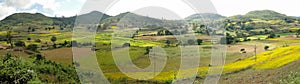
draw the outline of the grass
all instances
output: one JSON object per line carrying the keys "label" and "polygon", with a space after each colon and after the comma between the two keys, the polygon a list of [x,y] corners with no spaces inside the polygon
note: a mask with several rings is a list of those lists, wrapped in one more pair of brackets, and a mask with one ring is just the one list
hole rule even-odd
{"label": "grass", "polygon": [[[200,67],[182,70],[182,74],[178,74],[178,70],[181,63],[180,61],[181,59],[180,47],[165,47],[165,41],[154,41],[141,39],[124,38],[120,36],[114,38],[118,38],[117,43],[121,42],[125,40],[130,41],[131,46],[129,50],[130,58],[137,67],[144,68],[148,67],[151,63],[147,54],[145,54],[147,46],[160,46],[164,49],[167,54],[168,62],[167,60],[166,65],[161,73],[157,76],[151,79],[151,81],[169,81],[178,78],[178,79],[191,77],[196,75],[203,76],[207,75],[209,67],[208,66],[211,61],[211,49],[210,47],[211,43],[206,41],[201,45],[199,50],[201,58],[199,63]],[[223,69],[223,73],[234,73],[242,70],[249,69],[262,70],[279,68],[287,64],[295,61],[300,59],[300,46],[294,46],[290,45],[286,47],[279,47],[281,45],[284,43],[290,44],[293,43],[300,43],[298,39],[285,40],[284,37],[280,38],[270,39],[265,39],[268,35],[258,35],[256,36],[248,37],[248,39],[254,40],[259,38],[264,40],[260,41],[253,41],[240,43],[240,45],[253,45],[253,42],[258,43],[262,46],[262,44],[266,44],[271,45],[272,49],[278,47],[279,48],[258,54],[256,60],[252,53],[243,54],[238,51],[230,52],[227,53],[226,64]],[[96,53],[96,57],[88,56],[82,58],[79,62],[83,68],[88,70],[97,68],[99,66],[106,76],[114,80],[122,80],[124,79],[133,80],[132,78],[128,78],[125,74],[121,72],[115,64],[112,54],[111,46],[112,32],[98,32],[95,37],[96,46],[100,49],[94,53]],[[47,42],[51,42],[50,39],[53,35],[57,37],[57,42],[63,42],[66,40],[72,40],[72,32],[48,31],[51,33],[32,34],[28,34],[24,37],[20,37],[19,39],[24,40],[28,37],[31,37],[31,41],[24,41],[28,44],[42,44],[34,42],[35,39],[41,39],[42,43]],[[47,59],[55,61],[60,63],[64,65],[71,65],[73,61],[72,58],[71,48],[62,48],[58,49],[41,51],[43,55],[45,55]],[[147,79],[159,72],[131,72],[127,74],[131,74],[143,79]],[[85,34],[82,33],[78,36],[83,36],[79,38],[73,38],[73,40],[77,40],[79,42],[86,42],[94,39]],[[117,52],[122,52],[118,54],[128,54],[123,51],[125,48],[119,48],[114,50]],[[91,61],[98,62],[99,65],[84,65],[86,64],[90,64]],[[285,33],[279,35],[283,36],[287,36],[293,33]],[[191,73],[194,69],[198,70],[198,74]],[[0,32],[0,35],[7,33],[5,32]],[[0,51],[1,54],[6,51]]]}
{"label": "grass", "polygon": [[[257,55],[257,58],[254,56],[235,62],[231,63],[229,63],[224,66],[223,73],[231,73],[250,68],[263,70],[268,69],[272,69],[281,67],[287,64],[295,61],[300,59],[300,53],[299,55],[300,46],[291,46],[289,47],[283,47],[275,49],[276,50],[267,51]],[[152,79],[150,80],[157,81],[165,81],[174,79],[174,73],[175,75],[177,71],[176,70],[173,70],[169,71],[161,72],[159,75]],[[118,79],[120,78],[127,77],[121,72],[115,72],[111,73],[106,73],[105,75],[109,77],[114,79],[114,78]],[[199,68],[198,69],[198,75],[203,76],[205,76],[207,73],[209,67],[201,67]],[[143,77],[151,74],[151,72],[133,72],[129,74],[135,74],[139,77]],[[196,75],[188,73],[192,70],[188,69],[187,70],[183,70],[184,75],[180,78],[192,77],[190,76]]]}

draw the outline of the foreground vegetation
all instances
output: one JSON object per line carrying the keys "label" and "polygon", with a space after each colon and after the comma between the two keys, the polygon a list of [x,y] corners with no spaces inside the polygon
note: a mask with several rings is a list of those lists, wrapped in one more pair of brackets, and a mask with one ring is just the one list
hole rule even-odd
{"label": "foreground vegetation", "polygon": [[44,56],[38,54],[34,55],[31,56],[25,59],[9,53],[8,52],[6,56],[1,56],[0,68],[1,66],[0,73],[0,83],[42,83],[46,82],[51,83],[78,83],[79,79],[75,71],[75,67],[71,66],[64,66],[60,64],[53,61],[47,60],[45,60]]}
{"label": "foreground vegetation", "polygon": [[[223,74],[226,78],[228,76],[239,77],[235,74],[250,72],[274,70],[281,68],[300,60],[300,42],[299,38],[300,32],[300,20],[294,17],[287,16],[270,10],[264,10],[262,11],[253,11],[243,15],[228,17],[215,14],[196,14],[184,19],[190,24],[184,24],[180,21],[163,20],[142,16],[128,12],[115,16],[110,16],[105,14],[100,23],[94,24],[87,24],[90,22],[77,22],[82,24],[75,27],[91,33],[96,33],[94,37],[84,33],[72,33],[75,21],[75,17],[47,17],[41,14],[26,14],[21,13],[12,15],[8,17],[0,22],[0,55],[2,55],[0,65],[0,83],[77,83],[81,82],[86,83],[93,83],[92,79],[79,81],[79,77],[84,78],[91,78],[95,77],[95,71],[88,71],[91,69],[98,68],[83,64],[95,60],[99,63],[94,66],[99,66],[110,82],[115,83],[172,83],[172,80],[182,80],[194,77],[201,81],[207,76],[209,68],[223,68]],[[138,80],[127,77],[124,73],[119,70],[115,63],[112,55],[112,51],[121,51],[128,47],[131,60],[137,67],[144,68],[149,67],[150,63],[149,55],[153,47],[158,46],[165,50],[168,60],[165,67],[159,75],[150,80]],[[181,54],[180,48],[199,47],[200,59],[199,67],[183,70],[178,74],[180,66]],[[221,39],[227,41],[215,42],[216,43],[227,44],[226,61],[224,66],[219,66],[211,65],[211,57],[213,46],[211,35],[224,35]],[[279,80],[283,83],[299,83],[299,72],[295,70],[289,73]],[[72,49],[86,49],[88,53],[96,53],[96,58],[89,58],[92,56],[81,56],[79,61],[73,61],[73,56]],[[78,18],[94,20],[101,12],[92,12],[84,15],[79,15]],[[195,35],[196,39],[188,39],[185,41],[178,41],[175,36],[181,37],[191,32]],[[127,34],[127,31],[115,33],[116,28],[127,28],[131,31],[135,31],[129,37],[125,37],[119,34]],[[158,72],[128,72],[142,78]],[[123,41],[131,41],[119,45],[119,47],[112,47],[112,38],[117,39],[116,43]],[[86,70],[86,72],[76,73],[74,66]],[[224,28],[224,31],[209,29],[214,26]],[[190,73],[192,69],[199,70],[197,74]],[[71,34],[78,34],[79,38],[73,38]],[[123,23],[115,24],[119,21],[133,24],[125,24]],[[93,44],[87,40],[95,40]],[[137,22],[145,22],[142,24]]]}

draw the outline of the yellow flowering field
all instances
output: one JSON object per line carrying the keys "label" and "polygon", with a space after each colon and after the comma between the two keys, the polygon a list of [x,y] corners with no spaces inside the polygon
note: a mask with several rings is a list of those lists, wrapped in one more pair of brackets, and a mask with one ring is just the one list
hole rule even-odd
{"label": "yellow flowering field", "polygon": [[[230,73],[246,69],[260,69],[258,70],[271,69],[278,68],[292,62],[296,61],[300,59],[300,46],[291,46],[287,47],[281,47],[274,50],[267,51],[259,54],[257,56],[253,56],[239,61],[233,63],[225,64],[225,66],[223,66],[223,74],[228,73]],[[193,69],[182,70],[178,75],[178,71],[161,72],[161,73],[152,79],[150,80],[159,81],[165,81],[172,80],[175,78],[179,79],[191,77],[196,75],[203,76],[207,75],[208,73],[209,67],[199,67],[198,70],[198,74],[191,74],[191,70],[195,70]],[[132,79],[130,78],[129,78],[121,72],[116,72],[118,73],[105,73],[106,76],[113,79],[118,79],[127,78],[130,80]],[[142,77],[146,77],[150,75],[153,75],[153,72],[133,72],[128,74],[136,74],[136,76]],[[219,66],[218,66],[216,67],[221,67]],[[177,75],[176,77],[174,76]]]}

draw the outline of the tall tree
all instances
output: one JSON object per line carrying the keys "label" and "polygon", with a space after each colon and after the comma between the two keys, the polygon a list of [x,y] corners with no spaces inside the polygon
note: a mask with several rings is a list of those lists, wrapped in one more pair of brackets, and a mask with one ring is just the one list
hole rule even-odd
{"label": "tall tree", "polygon": [[54,36],[52,36],[50,40],[54,43],[56,43],[54,42],[58,39]]}
{"label": "tall tree", "polygon": [[12,28],[8,27],[7,36],[6,34],[7,42],[9,45],[10,43],[10,47],[13,48],[14,46],[13,45],[11,31],[12,33]]}

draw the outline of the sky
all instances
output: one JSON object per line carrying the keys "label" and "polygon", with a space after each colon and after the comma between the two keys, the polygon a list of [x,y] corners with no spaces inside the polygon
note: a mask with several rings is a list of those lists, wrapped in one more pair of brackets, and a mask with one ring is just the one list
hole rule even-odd
{"label": "sky", "polygon": [[[110,8],[106,10],[97,10],[113,16],[121,13],[130,11],[136,13],[149,16],[158,17],[156,18],[163,17],[169,18],[174,17],[183,18],[193,14],[199,12],[192,9],[196,7],[189,6],[194,3],[184,3],[185,0],[121,0],[112,5],[101,4],[101,1],[108,1],[106,0],[88,0],[88,2],[93,2],[94,6],[94,9],[88,9],[84,8],[91,5],[91,3],[86,3],[87,0],[0,0],[0,20],[14,13],[26,12],[31,13],[42,13],[47,16],[55,16],[59,17],[63,16],[67,17],[85,13],[89,12],[96,9],[95,6],[109,6]],[[300,16],[299,0],[211,0],[212,5],[206,5],[211,3],[202,4],[206,7],[211,8],[208,12],[217,13],[226,16],[230,16],[242,14],[245,14],[250,11],[257,10],[266,10],[264,9],[272,10],[291,16]],[[159,12],[163,10],[168,10],[168,12]],[[198,0],[201,1],[206,1],[204,0]],[[205,10],[207,9],[202,9]]]}

